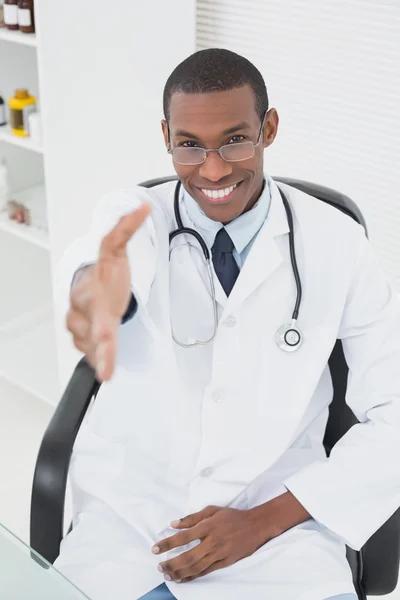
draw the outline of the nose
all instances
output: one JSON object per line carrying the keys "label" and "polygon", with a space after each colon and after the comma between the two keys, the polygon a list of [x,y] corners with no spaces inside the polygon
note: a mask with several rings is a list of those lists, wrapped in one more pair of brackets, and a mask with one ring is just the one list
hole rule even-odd
{"label": "nose", "polygon": [[206,180],[216,182],[232,173],[233,168],[231,164],[224,160],[222,158],[217,151],[207,153],[207,157],[204,163],[200,166],[199,171],[199,175]]}

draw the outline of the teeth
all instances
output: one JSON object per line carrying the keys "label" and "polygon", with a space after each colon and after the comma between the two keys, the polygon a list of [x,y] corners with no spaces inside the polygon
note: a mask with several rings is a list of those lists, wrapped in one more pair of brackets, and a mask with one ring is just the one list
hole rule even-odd
{"label": "teeth", "polygon": [[236,188],[236,184],[234,185],[229,187],[221,190],[212,190],[202,189],[202,192],[210,198],[214,199],[223,198],[228,195],[232,193],[232,191]]}

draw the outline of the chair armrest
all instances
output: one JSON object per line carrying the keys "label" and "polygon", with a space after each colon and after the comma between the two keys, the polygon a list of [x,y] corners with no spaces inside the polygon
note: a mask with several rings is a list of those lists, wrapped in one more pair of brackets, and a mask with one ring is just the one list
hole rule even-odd
{"label": "chair armrest", "polygon": [[49,562],[53,563],[59,554],[59,549],[63,534],[64,510],[67,480],[70,461],[74,443],[85,414],[92,399],[96,394],[100,386],[95,377],[95,372],[84,357],[78,364],[70,380],[58,406],[45,432],[39,451],[35,469],[31,500],[30,529],[30,546]]}
{"label": "chair armrest", "polygon": [[373,596],[385,595],[393,592],[397,585],[399,574],[400,552],[400,508],[367,542],[361,551],[362,555],[362,586],[366,593]]}

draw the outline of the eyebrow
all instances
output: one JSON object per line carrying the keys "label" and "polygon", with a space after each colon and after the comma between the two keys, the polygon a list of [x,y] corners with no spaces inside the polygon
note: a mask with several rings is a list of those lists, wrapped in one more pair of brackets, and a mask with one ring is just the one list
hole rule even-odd
{"label": "eyebrow", "polygon": [[[246,122],[243,122],[238,124],[223,131],[221,135],[224,136],[234,133],[241,130],[251,129],[251,125]],[[179,129],[175,132],[175,136],[182,137],[186,137],[191,138],[198,141],[200,138],[196,135],[192,133],[185,130]]]}

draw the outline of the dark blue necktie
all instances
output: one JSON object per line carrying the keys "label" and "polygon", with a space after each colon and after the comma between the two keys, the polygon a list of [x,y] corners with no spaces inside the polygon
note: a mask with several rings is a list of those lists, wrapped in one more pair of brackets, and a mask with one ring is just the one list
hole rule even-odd
{"label": "dark blue necktie", "polygon": [[225,228],[221,228],[217,234],[212,249],[212,258],[215,271],[222,286],[227,296],[229,296],[239,274],[239,268],[233,255],[234,245],[228,233]]}

